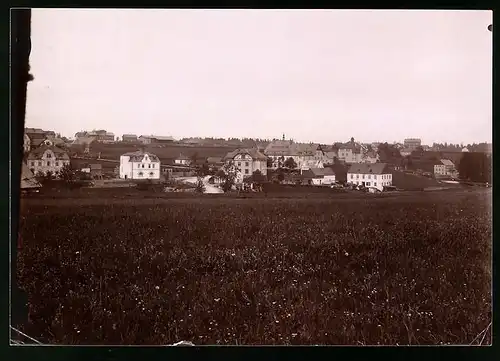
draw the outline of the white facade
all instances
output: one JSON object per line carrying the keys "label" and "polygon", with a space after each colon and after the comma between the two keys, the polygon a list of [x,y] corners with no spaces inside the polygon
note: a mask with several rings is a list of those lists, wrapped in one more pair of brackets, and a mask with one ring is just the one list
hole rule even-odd
{"label": "white facade", "polygon": [[440,164],[438,164],[434,165],[434,175],[437,177],[444,177],[449,176],[453,177],[457,175],[457,172],[453,163],[449,160],[443,159]]}
{"label": "white facade", "polygon": [[363,155],[362,153],[354,152],[352,149],[348,148],[342,148],[338,150],[338,159],[343,161],[346,163],[361,163],[363,160]]}
{"label": "white facade", "polygon": [[189,159],[179,158],[174,160],[174,164],[179,165],[184,165],[189,166],[191,162]]}
{"label": "white facade", "polygon": [[392,173],[378,174],[373,174],[351,173],[347,173],[347,182],[353,184],[359,185],[363,185],[367,187],[375,187],[382,191],[384,186],[392,186]]}
{"label": "white facade", "polygon": [[236,155],[232,160],[235,166],[240,170],[237,174],[236,183],[242,183],[244,178],[248,177],[252,175],[254,171],[259,170],[263,176],[267,176],[267,160],[259,159],[254,159],[248,154],[242,153]]}
{"label": "white facade", "polygon": [[148,153],[136,152],[134,153],[126,153],[120,157],[120,162],[119,177],[122,179],[160,179],[160,167],[161,165],[159,160],[154,160],[158,157]]}
{"label": "white facade", "polygon": [[330,185],[335,184],[336,180],[336,179],[335,175],[324,175],[326,176],[316,178],[312,178],[312,184],[315,185]]}
{"label": "white facade", "polygon": [[27,163],[28,167],[35,175],[40,172],[46,174],[50,172],[55,175],[57,173],[65,166],[63,165],[69,165],[70,161],[68,155],[59,151],[57,153],[52,149],[49,148],[43,151],[43,153],[34,155],[34,152],[30,153]]}

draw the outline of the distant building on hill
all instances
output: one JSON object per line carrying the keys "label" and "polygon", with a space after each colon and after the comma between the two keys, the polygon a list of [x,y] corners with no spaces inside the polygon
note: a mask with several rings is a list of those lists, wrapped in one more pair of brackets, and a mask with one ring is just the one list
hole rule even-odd
{"label": "distant building on hill", "polygon": [[172,143],[176,140],[173,137],[169,136],[146,135],[145,135],[142,135],[137,139],[144,144],[167,144]]}
{"label": "distant building on hill", "polygon": [[114,133],[103,130],[93,130],[89,132],[87,131],[76,132],[75,136],[75,140],[72,144],[90,144],[89,141],[92,142],[94,141],[102,143],[115,143],[115,137]]}
{"label": "distant building on hill", "polygon": [[121,179],[160,179],[160,166],[161,166],[159,158],[155,155],[151,153],[142,151],[124,153],[120,158],[120,166],[119,175]]}
{"label": "distant building on hill", "polygon": [[123,134],[122,139],[123,142],[138,142],[138,138],[137,135],[133,134]]}
{"label": "distant building on hill", "polygon": [[421,139],[417,138],[408,138],[404,140],[404,148],[407,148],[411,150],[414,150],[421,146]]}

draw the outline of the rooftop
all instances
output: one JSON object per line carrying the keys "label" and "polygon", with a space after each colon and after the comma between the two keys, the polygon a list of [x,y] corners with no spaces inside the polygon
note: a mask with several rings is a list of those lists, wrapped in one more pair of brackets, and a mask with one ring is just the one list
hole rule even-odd
{"label": "rooftop", "polygon": [[386,174],[390,173],[387,163],[355,163],[357,164],[352,164],[348,170],[348,173],[361,174]]}

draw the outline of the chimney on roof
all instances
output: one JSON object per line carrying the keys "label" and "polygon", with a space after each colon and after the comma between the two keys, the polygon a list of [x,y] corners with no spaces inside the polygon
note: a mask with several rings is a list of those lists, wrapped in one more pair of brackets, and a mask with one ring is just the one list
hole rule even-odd
{"label": "chimney on roof", "polygon": [[284,142],[285,138],[285,134],[283,132],[283,138],[282,138]]}
{"label": "chimney on roof", "polygon": [[351,137],[351,143],[354,143],[354,137]]}

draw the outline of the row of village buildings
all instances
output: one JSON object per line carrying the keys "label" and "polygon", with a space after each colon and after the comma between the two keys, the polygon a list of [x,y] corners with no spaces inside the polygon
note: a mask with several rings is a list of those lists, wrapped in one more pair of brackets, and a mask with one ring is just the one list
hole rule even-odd
{"label": "row of village buildings", "polygon": [[[262,175],[267,176],[269,170],[274,170],[282,166],[287,160],[292,158],[301,175],[291,181],[295,182],[300,180],[317,185],[331,184],[340,181],[337,172],[333,165],[337,162],[349,165],[346,182],[379,189],[392,185],[392,172],[394,168],[387,164],[379,162],[379,155],[372,148],[357,142],[352,137],[349,142],[328,146],[317,144],[297,143],[291,140],[285,140],[283,135],[283,139],[270,142],[264,149],[249,148],[230,151],[224,158],[209,157],[205,160],[211,168],[219,168],[225,163],[232,162],[239,170],[236,181],[240,183],[253,174],[258,169]],[[25,140],[30,137],[30,149],[25,159],[27,168],[34,174],[51,172],[55,174],[61,170],[64,165],[69,164],[70,158],[53,132],[48,132],[43,136],[38,138],[27,130]],[[154,154],[143,151],[125,153],[120,157],[119,178],[124,179],[160,179],[165,173],[172,172],[172,168],[162,166],[159,158]],[[441,176],[455,176],[456,172],[454,162],[444,159],[434,164],[434,174]],[[175,166],[190,167],[192,162],[190,158],[181,154],[174,162]],[[410,139],[408,146],[414,149],[421,146],[419,139]],[[91,166],[83,170],[91,173]],[[34,143],[33,139],[42,139]],[[100,168],[99,164],[94,167]]]}

